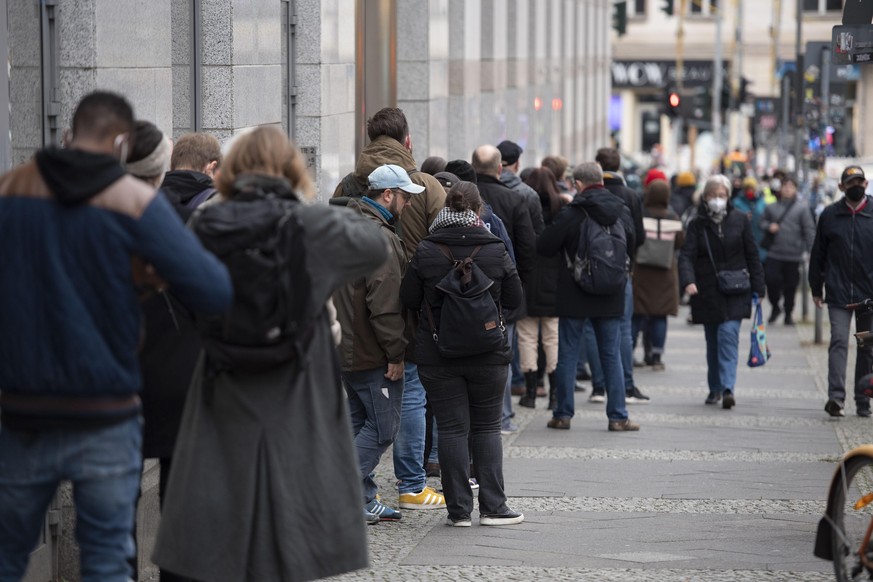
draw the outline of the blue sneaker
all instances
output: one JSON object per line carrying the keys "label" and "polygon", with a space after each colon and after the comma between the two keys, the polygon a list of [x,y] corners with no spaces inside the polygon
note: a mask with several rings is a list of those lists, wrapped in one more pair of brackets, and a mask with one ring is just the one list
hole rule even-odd
{"label": "blue sneaker", "polygon": [[382,521],[399,521],[402,516],[400,512],[383,504],[376,498],[364,506],[364,509],[370,513],[375,514]]}
{"label": "blue sneaker", "polygon": [[363,511],[365,522],[369,525],[373,525],[377,524],[381,521],[378,515],[368,512],[365,508]]}

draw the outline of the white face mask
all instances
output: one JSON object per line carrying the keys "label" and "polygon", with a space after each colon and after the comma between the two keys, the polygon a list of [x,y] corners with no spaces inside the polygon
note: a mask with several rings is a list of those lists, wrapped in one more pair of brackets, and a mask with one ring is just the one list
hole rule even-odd
{"label": "white face mask", "polygon": [[714,198],[707,201],[707,205],[710,212],[717,215],[722,214],[726,211],[727,200],[720,198]]}

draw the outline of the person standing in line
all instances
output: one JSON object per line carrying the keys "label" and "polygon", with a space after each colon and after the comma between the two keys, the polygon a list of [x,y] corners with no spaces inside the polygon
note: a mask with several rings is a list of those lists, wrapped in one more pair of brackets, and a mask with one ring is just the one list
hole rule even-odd
{"label": "person standing in line", "polygon": [[[367,193],[369,175],[379,167],[385,165],[398,165],[408,173],[411,182],[424,188],[421,194],[414,196],[393,224],[405,246],[406,260],[410,260],[418,244],[428,233],[428,228],[445,203],[445,191],[440,183],[426,171],[418,171],[413,154],[413,142],[407,118],[401,108],[387,107],[376,112],[367,122],[367,132],[370,142],[363,147],[357,161],[355,171],[345,177],[336,188],[332,202],[338,198],[359,199]],[[427,486],[426,471],[424,465],[426,418],[426,394],[419,377],[413,354],[414,314],[406,313],[405,318],[407,327],[406,334],[408,342],[404,364],[404,387],[400,423],[393,445],[394,472],[398,482],[399,503],[402,509],[440,509],[444,501],[439,493]],[[433,160],[435,168],[444,165],[438,160]]]}
{"label": "person standing in line", "polygon": [[170,168],[161,184],[161,189],[184,220],[188,219],[195,208],[215,195],[217,190],[214,186],[214,180],[222,159],[220,144],[214,136],[206,133],[191,133],[181,136],[174,144],[170,164]]}
{"label": "person standing in line", "polygon": [[[228,264],[236,288],[233,306],[218,318],[197,321],[205,349],[196,368],[177,441],[153,561],[162,568],[204,582],[282,580],[310,580],[367,567],[367,549],[361,505],[361,488],[345,397],[340,378],[326,301],[334,289],[381,266],[389,255],[384,235],[370,221],[341,209],[305,203],[316,195],[302,156],[277,126],[261,126],[234,137],[215,181],[221,195],[193,215],[191,229]],[[329,506],[301,502],[314,491],[329,492]],[[276,249],[286,247],[291,252],[278,262]],[[355,244],[368,249],[368,253],[349,253]],[[255,253],[260,244],[270,252]]]}
{"label": "person standing in line", "polygon": [[501,347],[467,357],[447,357],[440,351],[446,346],[435,341],[441,331],[435,322],[440,322],[446,295],[436,287],[455,266],[447,254],[460,260],[475,253],[475,265],[492,283],[486,292],[496,305],[511,310],[523,303],[522,287],[515,268],[503,243],[482,226],[477,212],[482,206],[477,186],[470,182],[460,182],[449,190],[446,208],[440,213],[431,228],[431,234],[421,243],[406,272],[401,289],[404,306],[420,313],[416,345],[419,372],[435,414],[439,435],[439,459],[448,512],[448,525],[469,528],[474,505],[469,472],[472,452],[473,476],[479,485],[478,500],[481,526],[513,525],[523,521],[524,515],[508,508],[504,488],[500,429],[502,405],[511,354],[510,346],[504,335]]}
{"label": "person standing in line", "polygon": [[[704,403],[711,405],[717,404],[721,399],[723,409],[731,409],[736,403],[735,388],[738,359],[740,320],[751,317],[751,297],[752,291],[762,298],[765,290],[763,272],[749,221],[745,213],[732,208],[730,200],[731,182],[724,175],[713,175],[705,182],[701,204],[696,217],[688,224],[685,241],[680,252],[679,271],[680,286],[690,297],[692,322],[704,325],[709,393]],[[738,274],[745,270],[749,285],[745,291],[726,293],[719,283],[719,274],[729,271]]]}
{"label": "person standing in line", "polygon": [[[646,240],[642,220],[642,206],[640,196],[625,185],[623,176],[619,173],[620,165],[620,154],[615,148],[602,148],[597,151],[595,161],[603,168],[604,187],[611,193],[621,199],[630,212],[633,229],[633,238],[628,240],[628,251],[631,273],[626,283],[625,298],[625,306],[621,323],[621,356],[626,395],[625,401],[630,404],[648,404],[651,398],[641,392],[635,383],[633,368],[633,346],[632,325],[634,309],[633,288],[633,267],[637,249]],[[646,187],[650,181],[647,176]],[[649,177],[654,173],[650,170]]]}
{"label": "person standing in line", "polygon": [[134,129],[133,109],[123,96],[98,90],[85,96],[76,107],[66,148],[41,149],[30,161],[0,176],[0,244],[5,251],[0,266],[0,491],[0,581],[21,581],[45,522],[45,514],[61,480],[73,482],[82,582],[128,582],[134,574],[130,561],[134,557],[133,526],[142,467],[141,377],[136,355],[141,338],[140,292],[144,286],[169,289],[189,308],[205,314],[221,313],[230,305],[233,291],[227,269],[200,245],[155,188],[127,174],[121,163],[127,159]]}
{"label": "person standing in line", "polygon": [[[574,399],[575,377],[586,317],[590,320],[597,340],[598,354],[603,369],[607,395],[606,404],[609,431],[637,431],[641,426],[630,420],[626,409],[623,371],[621,357],[621,320],[625,303],[624,291],[607,295],[587,294],[575,280],[571,267],[559,269],[556,307],[559,318],[559,342],[558,363],[555,373],[557,380],[557,400],[553,416],[547,423],[548,428],[569,429],[575,408]],[[621,200],[604,188],[602,171],[598,163],[582,163],[574,169],[577,193],[572,202],[563,208],[553,222],[543,233],[538,242],[537,251],[545,257],[558,256],[569,263],[577,255],[582,224],[586,220],[593,220],[603,227],[623,228],[626,241],[633,241],[633,228],[630,212]]]}
{"label": "person standing in line", "polygon": [[[780,200],[766,207],[760,227],[773,242],[769,247],[764,267],[768,298],[773,307],[768,322],[773,324],[784,311],[784,325],[794,325],[793,311],[800,274],[800,266],[804,253],[810,252],[815,238],[815,225],[811,214],[805,206],[797,203],[797,186],[794,177],[785,177],[781,182]],[[784,296],[784,309],[778,304]]]}
{"label": "person standing in line", "polygon": [[[556,308],[556,297],[558,281],[558,273],[562,265],[559,257],[541,258],[536,262],[534,272],[526,288],[527,311],[528,315],[517,323],[518,343],[521,367],[525,380],[525,393],[518,402],[520,406],[534,408],[537,394],[537,367],[538,345],[540,338],[546,355],[546,372],[549,383],[549,396],[548,409],[553,410],[557,401],[557,379],[554,372],[557,366],[558,352],[558,320]],[[554,175],[546,168],[537,168],[527,177],[526,182],[537,194],[545,224],[551,225],[564,203],[555,185]]]}
{"label": "person standing in line", "polygon": [[[845,197],[826,207],[819,218],[809,262],[809,286],[816,307],[820,309],[827,303],[831,334],[828,352],[828,399],[824,410],[832,417],[843,417],[846,395],[846,372],[850,326],[854,314],[856,332],[870,331],[873,326],[873,314],[851,311],[845,306],[873,298],[873,199],[866,194],[867,182],[863,169],[858,166],[847,166],[842,173],[839,186]],[[856,354],[854,397],[857,415],[866,418],[871,417],[870,399],[859,390],[858,381],[873,369],[873,347],[858,347]]]}

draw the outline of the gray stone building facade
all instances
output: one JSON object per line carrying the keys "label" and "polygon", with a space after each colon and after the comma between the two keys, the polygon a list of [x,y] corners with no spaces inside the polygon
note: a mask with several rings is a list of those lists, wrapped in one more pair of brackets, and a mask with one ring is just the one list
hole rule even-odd
{"label": "gray stone building facade", "polygon": [[[93,89],[110,89],[128,96],[139,118],[150,120],[173,138],[194,130],[212,133],[224,142],[245,128],[271,123],[283,127],[305,154],[324,200],[343,176],[354,168],[357,153],[366,142],[365,118],[384,106],[399,105],[409,118],[416,160],[432,155],[469,160],[475,146],[510,139],[524,146],[523,165],[537,165],[545,155],[562,154],[574,163],[593,159],[596,149],[608,143],[607,114],[610,91],[610,0],[0,0],[0,57],[9,63],[0,69],[0,171],[27,160],[38,148],[60,143],[78,100]],[[78,578],[69,491],[62,491],[47,521],[44,539],[32,560],[28,581]],[[147,462],[139,521],[141,567],[150,572],[148,558],[157,523],[156,468]]]}
{"label": "gray stone building facade", "polygon": [[96,88],[112,89],[129,96],[139,117],[151,120],[174,137],[193,130],[207,131],[226,141],[237,131],[260,124],[281,124],[308,155],[322,195],[327,197],[341,177],[353,168],[356,154],[364,142],[366,115],[390,104],[403,108],[409,118],[417,160],[430,155],[468,159],[475,146],[511,138],[526,147],[522,164],[535,165],[545,155],[561,153],[574,162],[591,159],[596,148],[609,142],[606,121],[610,88],[610,0],[148,0],[4,0],[1,49],[10,64],[0,80],[0,110],[11,112],[0,118],[0,166],[7,168],[28,158],[38,147],[59,141],[79,97]]}

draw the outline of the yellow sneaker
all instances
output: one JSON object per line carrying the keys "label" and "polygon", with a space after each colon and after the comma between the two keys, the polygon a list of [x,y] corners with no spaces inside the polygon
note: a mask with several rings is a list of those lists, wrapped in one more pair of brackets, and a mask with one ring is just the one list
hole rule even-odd
{"label": "yellow sneaker", "polygon": [[444,509],[446,505],[444,496],[430,487],[425,487],[420,493],[401,493],[399,496],[399,505],[401,509]]}

